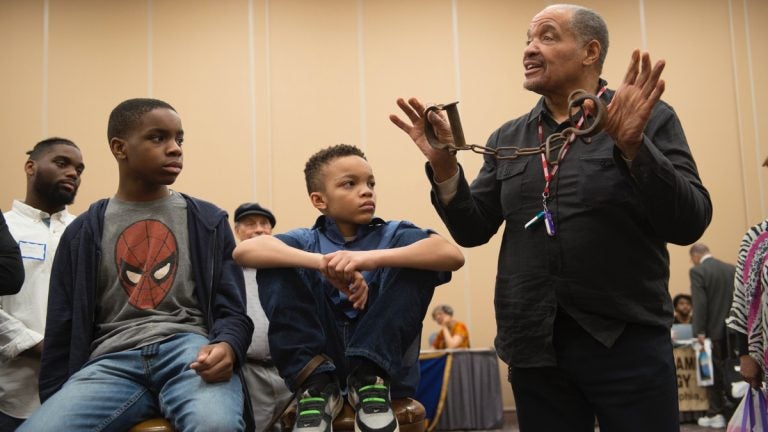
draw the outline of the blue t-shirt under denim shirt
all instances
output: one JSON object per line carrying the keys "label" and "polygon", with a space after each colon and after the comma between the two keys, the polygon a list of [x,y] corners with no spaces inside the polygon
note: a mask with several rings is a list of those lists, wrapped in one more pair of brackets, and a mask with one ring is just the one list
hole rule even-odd
{"label": "blue t-shirt under denim shirt", "polygon": [[[434,231],[420,228],[408,221],[386,221],[375,216],[368,225],[360,225],[355,238],[347,242],[339,230],[333,218],[321,215],[312,228],[300,228],[275,236],[289,246],[309,252],[326,254],[341,250],[360,251],[388,249],[406,246],[429,237]],[[358,313],[346,296],[326,281],[322,275],[318,273],[327,294],[335,305],[349,318],[355,318]],[[380,286],[384,272],[378,271],[366,271],[362,273],[370,289]],[[451,272],[434,271],[436,280],[434,286],[446,283],[451,280]]]}

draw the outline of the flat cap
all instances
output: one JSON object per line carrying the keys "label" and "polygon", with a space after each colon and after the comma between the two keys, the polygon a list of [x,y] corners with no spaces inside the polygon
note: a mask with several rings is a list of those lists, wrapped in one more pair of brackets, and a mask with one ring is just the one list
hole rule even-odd
{"label": "flat cap", "polygon": [[263,207],[257,203],[244,203],[238,207],[235,211],[234,216],[234,221],[239,222],[244,216],[251,215],[260,215],[266,217],[269,221],[272,227],[276,226],[276,221],[275,217],[271,211]]}

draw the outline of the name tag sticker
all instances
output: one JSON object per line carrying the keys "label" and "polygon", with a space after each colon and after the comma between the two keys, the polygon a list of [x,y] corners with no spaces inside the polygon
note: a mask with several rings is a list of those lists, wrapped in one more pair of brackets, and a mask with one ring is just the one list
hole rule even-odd
{"label": "name tag sticker", "polygon": [[42,243],[38,243],[25,241],[19,241],[19,246],[21,253],[22,258],[26,259],[41,260],[45,260],[46,254],[46,244]]}

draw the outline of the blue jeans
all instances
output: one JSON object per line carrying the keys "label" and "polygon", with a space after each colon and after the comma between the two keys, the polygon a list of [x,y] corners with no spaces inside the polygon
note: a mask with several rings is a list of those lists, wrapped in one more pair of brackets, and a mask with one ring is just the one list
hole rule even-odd
{"label": "blue jeans", "polygon": [[350,371],[363,359],[375,363],[391,377],[391,393],[393,398],[412,396],[417,388],[419,379],[418,353],[422,323],[437,283],[434,271],[408,269],[379,269],[370,277],[368,302],[365,309],[351,320],[331,302],[332,287],[322,283],[318,271],[305,269],[281,268],[258,270],[258,282],[261,302],[269,319],[269,341],[272,358],[289,388],[295,390],[295,380],[299,372],[315,355],[326,354],[334,361],[317,367],[316,372],[334,371],[343,388]]}
{"label": "blue jeans", "polygon": [[206,337],[187,333],[176,335],[163,341],[132,350],[102,355],[92,360],[70,377],[63,387],[42,405],[18,430],[34,432],[55,431],[125,431],[135,424],[150,418],[162,416],[168,419],[178,431],[240,431],[244,430],[243,411],[243,394],[239,377],[235,373],[228,382],[207,383],[188,367],[195,359],[200,348],[209,343]]}

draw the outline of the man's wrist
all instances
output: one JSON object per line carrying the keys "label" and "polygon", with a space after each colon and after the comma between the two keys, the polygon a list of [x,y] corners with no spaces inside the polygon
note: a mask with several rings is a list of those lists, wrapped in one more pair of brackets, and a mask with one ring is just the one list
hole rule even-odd
{"label": "man's wrist", "polygon": [[625,162],[630,163],[635,159],[641,148],[643,144],[645,135],[643,134],[636,141],[616,143],[621,157]]}
{"label": "man's wrist", "polygon": [[433,172],[433,178],[436,182],[441,183],[453,177],[457,174],[459,170],[458,165],[454,160],[452,163],[436,163],[430,162]]}

